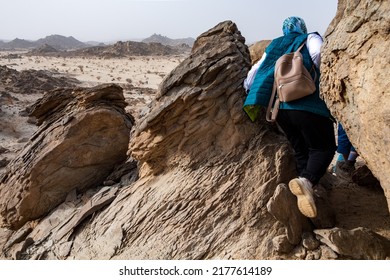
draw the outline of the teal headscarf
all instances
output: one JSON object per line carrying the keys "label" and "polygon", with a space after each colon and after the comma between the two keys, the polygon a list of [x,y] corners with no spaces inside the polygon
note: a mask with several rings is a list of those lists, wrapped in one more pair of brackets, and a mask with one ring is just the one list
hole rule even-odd
{"label": "teal headscarf", "polygon": [[307,30],[306,25],[303,19],[299,17],[295,17],[293,16],[285,19],[283,23],[283,28],[282,28],[284,36],[285,35],[286,35],[294,32],[304,34],[308,33],[307,32]]}

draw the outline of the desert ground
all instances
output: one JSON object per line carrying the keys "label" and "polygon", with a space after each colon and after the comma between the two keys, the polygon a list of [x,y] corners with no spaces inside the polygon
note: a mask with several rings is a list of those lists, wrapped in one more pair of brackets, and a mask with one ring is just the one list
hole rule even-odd
{"label": "desert ground", "polygon": [[[52,75],[76,79],[80,82],[77,86],[90,87],[105,83],[116,83],[123,87],[126,100],[129,104],[126,110],[137,118],[141,115],[143,109],[152,99],[156,90],[166,74],[176,67],[186,56],[149,56],[145,57],[137,56],[107,59],[98,57],[71,57],[41,56],[28,56],[25,51],[0,51],[0,65],[20,71],[29,69],[49,71]],[[33,93],[29,94],[15,93],[7,94],[8,90],[1,93],[0,112],[2,121],[0,125],[0,175],[9,161],[13,159],[19,151],[33,134],[37,127],[24,112],[28,106],[32,105],[38,98],[42,97],[43,93]]]}
{"label": "desert ground", "polygon": [[[27,56],[23,54],[26,52],[18,52],[0,51],[0,65],[4,65],[19,71],[31,69],[38,70],[45,70],[62,75],[75,78],[82,82],[82,86],[94,86],[103,83],[116,83],[120,84],[131,83],[137,87],[147,87],[156,89],[164,76],[177,66],[184,58],[184,56],[171,56],[167,57],[159,56],[151,56],[145,57],[137,56],[122,58],[114,58],[110,59],[95,57],[70,57],[36,56]],[[14,54],[16,58],[10,58],[9,54]]]}

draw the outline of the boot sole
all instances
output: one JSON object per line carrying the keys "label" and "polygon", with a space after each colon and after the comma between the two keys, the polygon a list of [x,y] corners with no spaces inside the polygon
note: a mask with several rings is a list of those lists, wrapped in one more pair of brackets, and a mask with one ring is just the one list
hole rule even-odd
{"label": "boot sole", "polygon": [[289,188],[292,193],[297,197],[297,200],[298,208],[303,215],[310,218],[315,218],[317,215],[317,211],[314,200],[313,195],[310,193],[295,180],[291,180],[289,183]]}

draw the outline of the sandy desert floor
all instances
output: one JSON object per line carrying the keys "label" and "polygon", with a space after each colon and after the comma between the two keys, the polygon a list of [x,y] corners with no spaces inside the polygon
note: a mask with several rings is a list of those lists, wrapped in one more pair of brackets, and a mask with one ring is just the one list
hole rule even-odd
{"label": "sandy desert floor", "polygon": [[173,56],[169,57],[155,56],[142,57],[136,56],[125,58],[106,59],[102,58],[75,58],[32,56],[25,56],[23,52],[11,52],[20,56],[20,58],[8,58],[9,52],[0,52],[0,65],[4,65],[19,71],[28,69],[41,70],[45,70],[75,78],[82,82],[82,86],[94,86],[103,83],[114,83],[123,84],[130,83],[137,87],[147,87],[156,89],[164,76],[177,66],[184,58],[184,56]]}
{"label": "sandy desert floor", "polygon": [[[121,85],[124,89],[124,94],[127,102],[131,105],[126,110],[137,117],[142,113],[143,107],[153,99],[153,92],[157,89],[163,78],[167,74],[177,66],[181,61],[185,59],[185,56],[171,56],[167,57],[157,56],[142,57],[138,56],[124,58],[106,59],[97,57],[93,58],[73,58],[34,56],[26,56],[24,52],[10,52],[0,51],[0,65],[9,67],[18,71],[27,70],[45,70],[59,76],[74,78],[81,82],[79,86],[86,87],[90,87],[105,83],[115,83]],[[38,98],[42,97],[43,93],[25,94],[12,93],[12,97],[5,101],[3,96],[0,105],[0,175],[6,164],[15,157],[17,153],[25,144],[37,129],[35,125],[28,122],[28,116],[22,113],[27,107],[35,102]],[[128,90],[130,85],[140,90]]]}

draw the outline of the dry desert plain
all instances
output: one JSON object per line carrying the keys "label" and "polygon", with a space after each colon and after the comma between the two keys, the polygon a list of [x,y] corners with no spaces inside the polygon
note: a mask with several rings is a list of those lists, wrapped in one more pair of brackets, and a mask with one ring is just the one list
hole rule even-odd
{"label": "dry desert plain", "polygon": [[[125,109],[137,118],[148,103],[152,100],[155,91],[165,75],[175,68],[187,56],[136,56],[120,58],[78,57],[34,56],[27,55],[22,51],[0,51],[0,65],[20,71],[27,70],[47,70],[55,76],[63,76],[76,79],[81,83],[77,86],[90,87],[105,83],[115,83],[123,87],[126,100],[130,105]],[[2,166],[0,163],[0,174],[4,170],[4,166],[9,162],[24,145],[33,134],[37,127],[28,121],[28,116],[21,113],[43,95],[43,92],[30,94],[10,93],[13,97],[9,101],[0,103],[1,122],[0,127],[0,151],[0,161],[4,161]]]}

